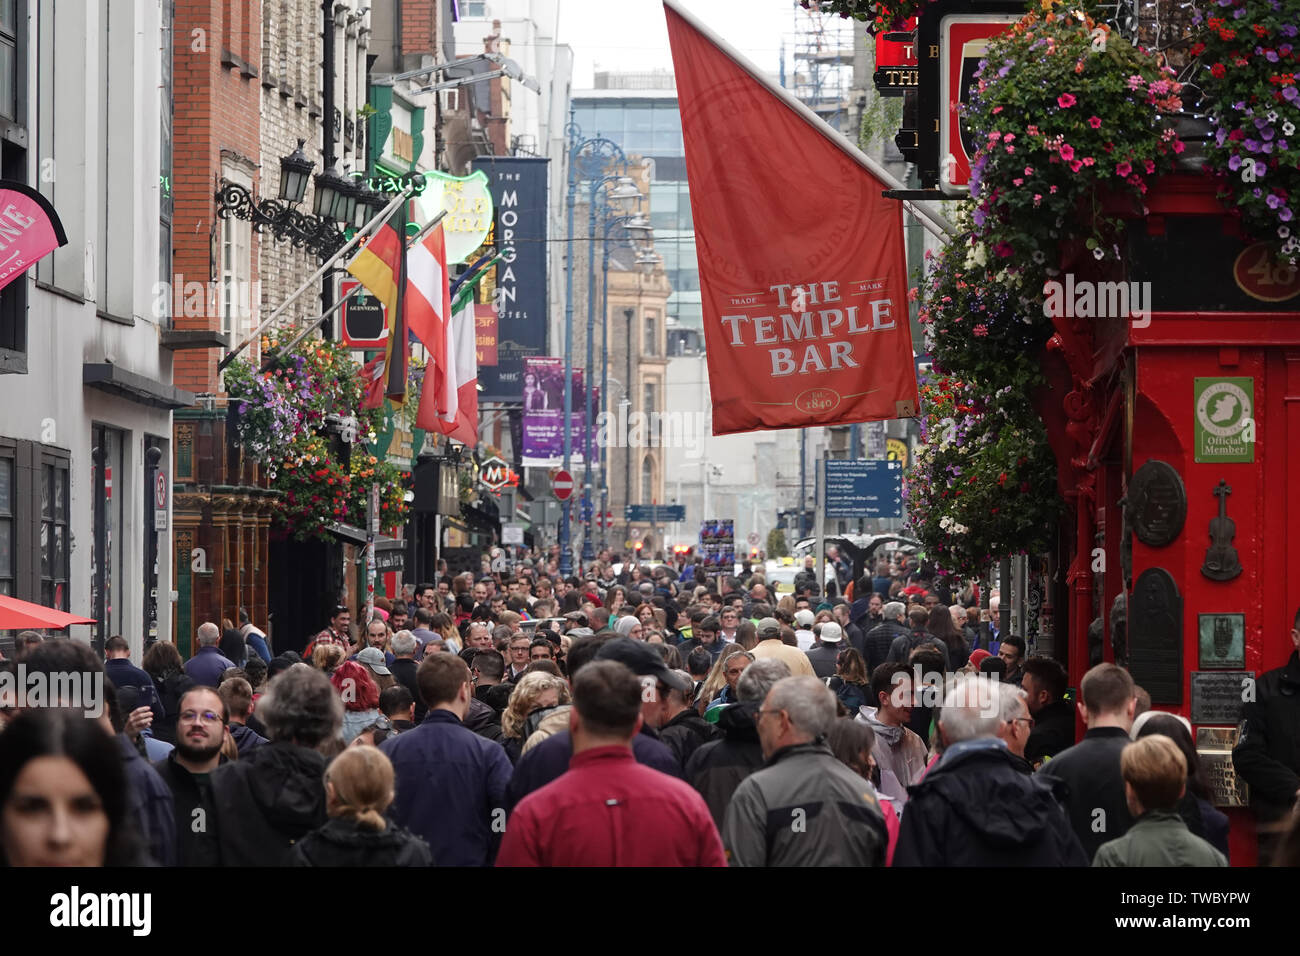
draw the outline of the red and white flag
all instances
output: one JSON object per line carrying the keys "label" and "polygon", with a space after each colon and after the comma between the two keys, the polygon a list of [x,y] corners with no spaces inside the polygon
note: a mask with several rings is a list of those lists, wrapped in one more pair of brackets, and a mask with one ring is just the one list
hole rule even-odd
{"label": "red and white flag", "polygon": [[428,356],[416,423],[439,420],[447,410],[447,390],[450,386],[448,340],[451,311],[444,228],[440,224],[407,251],[407,286],[405,303],[407,326],[426,349]]}
{"label": "red and white flag", "polygon": [[476,333],[473,288],[458,298],[448,330],[447,352],[448,388],[452,397],[451,406],[436,423],[425,423],[420,416],[424,413],[423,402],[416,422],[417,426],[445,434],[472,447],[477,444],[477,427],[478,423]]}
{"label": "red and white flag", "polygon": [[871,171],[872,162],[671,0],[664,1],[677,85],[696,242],[715,435],[761,429],[807,427],[914,416],[918,402],[909,321],[901,202],[881,197],[887,185]]}

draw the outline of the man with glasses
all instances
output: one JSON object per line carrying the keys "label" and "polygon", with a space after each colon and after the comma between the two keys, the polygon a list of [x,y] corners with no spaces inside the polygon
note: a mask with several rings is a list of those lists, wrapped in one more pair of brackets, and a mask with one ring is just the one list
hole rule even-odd
{"label": "man with glasses", "polygon": [[[1035,768],[1025,758],[1025,749],[1035,725],[1035,719],[1029,714],[1025,691],[1016,685],[999,683],[998,688],[1001,698],[1001,716],[1002,722],[997,733],[998,738],[1002,740],[1013,757],[1016,769],[1025,774],[1031,774]],[[985,679],[994,680],[993,675]]]}
{"label": "man with glasses", "polygon": [[217,691],[207,687],[195,687],[182,695],[177,723],[175,748],[166,757],[153,765],[170,790],[173,797],[177,840],[178,861],[181,866],[214,866],[219,862],[210,775],[225,759],[221,754],[228,718],[227,706]]}
{"label": "man with glasses", "polygon": [[766,766],[745,778],[737,787],[726,813],[721,837],[731,866],[884,866],[887,839],[883,813],[873,787],[835,758],[823,739],[836,719],[836,697],[817,677],[799,676],[782,679],[773,685],[756,716],[756,726]]}
{"label": "man with glasses", "polygon": [[514,682],[521,678],[530,661],[532,640],[527,636],[521,633],[513,636],[508,646],[509,662],[506,680]]}
{"label": "man with glasses", "polygon": [[732,643],[736,640],[740,619],[738,610],[733,606],[724,609],[719,616],[720,630],[720,639],[725,643]]}

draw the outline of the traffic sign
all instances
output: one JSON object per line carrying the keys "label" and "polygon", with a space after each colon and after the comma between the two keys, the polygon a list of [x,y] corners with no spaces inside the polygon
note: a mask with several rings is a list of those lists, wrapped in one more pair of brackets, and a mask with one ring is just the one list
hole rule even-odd
{"label": "traffic sign", "polygon": [[757,531],[751,531],[747,536],[747,541],[752,547],[756,547],[759,543],[760,537]]}
{"label": "traffic sign", "polygon": [[492,491],[498,491],[510,482],[510,470],[508,464],[500,458],[495,456],[484,461],[480,467],[480,481]]}
{"label": "traffic sign", "polygon": [[572,476],[567,470],[560,469],[555,475],[552,481],[554,494],[557,499],[564,501],[568,499],[573,493],[574,483]]}
{"label": "traffic sign", "polygon": [[624,520],[647,523],[661,523],[680,522],[685,520],[685,505],[634,505],[630,504],[625,506]]}
{"label": "traffic sign", "polygon": [[824,517],[829,518],[885,517],[902,517],[901,490],[903,467],[901,462],[890,460],[841,459],[824,461]]}
{"label": "traffic sign", "polygon": [[167,510],[168,494],[168,482],[166,474],[160,470],[155,477],[154,498],[155,505],[154,520],[154,531],[166,531],[168,518]]}

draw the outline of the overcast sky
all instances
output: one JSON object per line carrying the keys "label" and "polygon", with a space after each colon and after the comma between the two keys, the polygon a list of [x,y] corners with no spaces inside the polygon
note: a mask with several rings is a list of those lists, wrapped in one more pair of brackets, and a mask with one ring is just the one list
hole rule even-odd
{"label": "overcast sky", "polygon": [[[572,45],[576,61],[573,85],[575,89],[591,88],[593,69],[638,70],[672,66],[663,6],[660,0],[560,0],[560,15],[557,42]],[[809,17],[793,0],[684,0],[685,7],[761,68],[775,75],[779,71],[781,40],[786,37],[788,47],[795,28],[796,16]]]}

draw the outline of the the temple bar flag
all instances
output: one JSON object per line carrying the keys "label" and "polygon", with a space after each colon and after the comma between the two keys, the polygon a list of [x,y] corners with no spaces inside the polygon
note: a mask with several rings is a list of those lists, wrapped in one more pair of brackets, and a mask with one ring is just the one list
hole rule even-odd
{"label": "the temple bar flag", "polygon": [[802,109],[671,0],[664,0],[676,77],[695,230],[715,435],[769,428],[807,427],[914,416],[918,402],[909,324],[901,203],[880,196],[886,185],[864,166],[865,158],[811,113]]}

